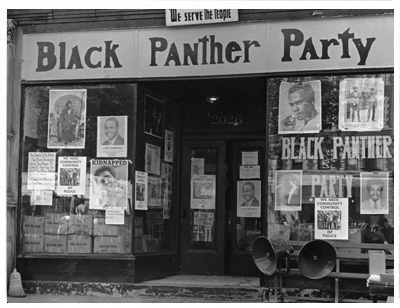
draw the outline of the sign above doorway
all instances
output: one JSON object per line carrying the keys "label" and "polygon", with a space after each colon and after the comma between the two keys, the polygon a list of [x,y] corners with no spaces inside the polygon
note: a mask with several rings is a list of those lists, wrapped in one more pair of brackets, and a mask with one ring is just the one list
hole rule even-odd
{"label": "sign above doorway", "polygon": [[166,26],[175,26],[198,25],[220,23],[234,22],[239,20],[238,9],[165,9],[166,22]]}

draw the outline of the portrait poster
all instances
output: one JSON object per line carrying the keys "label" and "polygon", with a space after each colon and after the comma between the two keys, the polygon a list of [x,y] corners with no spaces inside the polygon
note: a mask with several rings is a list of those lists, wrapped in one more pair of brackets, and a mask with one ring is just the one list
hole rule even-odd
{"label": "portrait poster", "polygon": [[277,170],[275,173],[275,211],[301,211],[302,207],[302,171],[298,170]]}
{"label": "portrait poster", "polygon": [[144,131],[145,133],[156,137],[162,139],[164,130],[164,116],[165,118],[164,104],[163,102],[152,97],[148,95],[145,96],[144,117]]}
{"label": "portrait poster", "polygon": [[384,81],[380,78],[348,78],[340,82],[339,103],[339,129],[346,131],[380,131],[384,126],[384,103],[385,99],[384,94]]}
{"label": "portrait poster", "polygon": [[348,198],[315,198],[315,222],[317,222],[315,228],[315,239],[332,240],[348,240]]}
{"label": "portrait poster", "polygon": [[281,82],[279,93],[279,123],[278,134],[294,134],[317,133],[322,129],[321,122],[321,82],[317,80],[298,83]]}
{"label": "portrait poster", "polygon": [[27,190],[55,190],[56,168],[56,152],[29,152],[28,161]]}
{"label": "portrait poster", "polygon": [[160,175],[160,159],[161,147],[146,143],[145,148],[145,172],[152,174],[159,175]]}
{"label": "portrait poster", "polygon": [[85,195],[86,177],[86,157],[70,156],[66,156],[64,157],[58,157],[58,166],[57,189],[57,194],[62,195]]}
{"label": "portrait poster", "polygon": [[254,181],[245,180],[247,181],[237,181],[237,217],[261,217],[261,181],[258,180]]}
{"label": "portrait poster", "polygon": [[161,178],[150,176],[148,176],[148,207],[161,207]]}
{"label": "portrait poster", "polygon": [[144,172],[138,171],[136,171],[135,174],[135,209],[138,210],[147,210],[148,208],[147,198],[148,196],[148,174]]}
{"label": "portrait poster", "polygon": [[378,173],[360,173],[360,177],[361,181],[360,186],[361,191],[360,192],[361,199],[360,206],[360,214],[369,214],[373,215],[380,214],[389,214],[388,183],[388,172],[380,172]]}
{"label": "portrait poster", "polygon": [[163,218],[166,219],[170,219],[170,211],[172,203],[172,165],[166,163],[162,163],[161,170],[161,201],[163,209]]}
{"label": "portrait poster", "polygon": [[204,158],[191,158],[191,175],[203,175],[204,173]]}
{"label": "portrait poster", "polygon": [[191,198],[190,209],[215,209],[216,187],[216,180],[215,175],[192,175],[191,178]]}
{"label": "portrait poster", "polygon": [[47,148],[52,149],[68,148],[71,149],[82,149],[85,147],[86,127],[86,116],[87,94],[86,89],[75,89],[71,90],[50,90],[49,101],[48,131]]}
{"label": "portrait poster", "polygon": [[34,190],[31,195],[31,200],[30,202],[32,206],[38,205],[47,206],[52,206],[53,204],[53,191],[51,190]]}
{"label": "portrait poster", "polygon": [[128,204],[127,200],[128,188],[128,168],[129,160],[124,160],[115,159],[111,160],[91,160],[91,170],[90,193],[89,209],[98,209],[103,210],[109,208],[122,208],[128,211]]}
{"label": "portrait poster", "polygon": [[173,131],[165,130],[165,137],[164,156],[164,160],[167,162],[173,162],[174,135]]}
{"label": "portrait poster", "polygon": [[98,116],[97,119],[97,157],[127,157],[127,123],[128,116]]}

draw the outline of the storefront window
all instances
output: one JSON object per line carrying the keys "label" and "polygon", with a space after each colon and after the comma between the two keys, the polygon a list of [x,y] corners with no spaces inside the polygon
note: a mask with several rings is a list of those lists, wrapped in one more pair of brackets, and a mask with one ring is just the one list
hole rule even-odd
{"label": "storefront window", "polygon": [[131,163],[133,144],[134,86],[130,84],[102,84],[79,86],[33,86],[24,88],[23,151],[21,166],[22,174],[21,196],[20,252],[24,254],[28,253],[81,254],[132,254],[132,226],[133,220],[132,197],[133,167]]}
{"label": "storefront window", "polygon": [[316,76],[270,79],[268,83],[269,134],[268,221],[268,236],[273,237],[279,235],[291,240],[308,241],[315,239],[338,240],[359,243],[393,243],[394,209],[394,174],[393,104],[394,78],[392,74],[373,74],[369,75]]}

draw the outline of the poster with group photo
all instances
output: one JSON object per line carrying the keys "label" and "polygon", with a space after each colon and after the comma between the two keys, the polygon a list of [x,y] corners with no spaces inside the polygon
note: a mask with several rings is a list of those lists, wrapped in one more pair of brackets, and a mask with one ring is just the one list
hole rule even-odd
{"label": "poster with group photo", "polygon": [[361,181],[360,186],[360,193],[361,199],[360,210],[360,214],[369,214],[373,215],[380,214],[389,214],[388,193],[389,186],[388,185],[388,172],[379,172],[377,173],[360,173],[360,177]]}
{"label": "poster with group photo", "polygon": [[348,240],[348,198],[315,198],[315,220],[316,224],[315,229],[315,239],[332,240]]}
{"label": "poster with group photo", "polygon": [[48,134],[47,148],[52,149],[67,148],[82,149],[85,147],[86,125],[86,107],[87,93],[86,89],[74,89],[72,90],[50,90],[49,101]]}
{"label": "poster with group photo", "polygon": [[279,123],[278,134],[294,134],[317,133],[322,129],[321,122],[321,82],[317,80],[296,83],[282,82],[280,86],[279,97]]}
{"label": "poster with group photo", "polygon": [[237,217],[261,217],[261,181],[257,180],[257,181],[251,180],[253,181],[248,180],[244,181],[237,181]]}
{"label": "poster with group photo", "polygon": [[159,175],[160,175],[160,163],[161,147],[146,143],[145,148],[145,172],[152,174]]}
{"label": "poster with group photo", "polygon": [[128,195],[128,160],[122,160],[115,159],[111,160],[91,160],[91,167],[90,197],[89,208],[93,209],[122,208],[128,211],[127,193]]}
{"label": "poster with group photo", "polygon": [[144,116],[144,131],[145,133],[162,139],[164,130],[164,116],[165,118],[164,104],[163,102],[154,98],[150,96],[146,95],[145,99]]}
{"label": "poster with group photo", "polygon": [[191,180],[191,200],[190,209],[215,209],[216,193],[216,182],[215,175],[192,175]]}
{"label": "poster with group photo", "polygon": [[349,78],[340,82],[339,107],[339,129],[347,131],[380,131],[384,126],[384,81],[380,78]]}
{"label": "poster with group photo", "polygon": [[127,116],[102,116],[97,118],[97,157],[127,157]]}
{"label": "poster with group photo", "polygon": [[86,186],[86,157],[67,156],[65,157],[58,157],[58,166],[57,189],[57,194],[62,195],[84,195]]}
{"label": "poster with group photo", "polygon": [[277,170],[275,173],[275,211],[301,211],[302,207],[302,171],[294,170]]}

